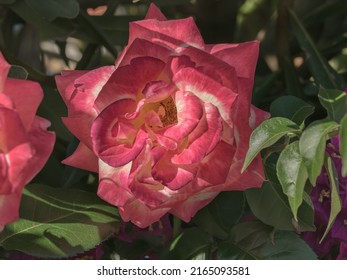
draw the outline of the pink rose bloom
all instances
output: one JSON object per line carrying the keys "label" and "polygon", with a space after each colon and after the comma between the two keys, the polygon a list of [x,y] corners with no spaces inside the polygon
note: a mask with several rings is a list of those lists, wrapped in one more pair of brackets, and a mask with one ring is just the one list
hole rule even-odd
{"label": "pink rose bloom", "polygon": [[241,170],[248,147],[251,131],[267,117],[266,113],[250,105],[259,43],[254,41],[240,44],[205,45],[200,33],[192,18],[168,21],[155,5],[151,5],[145,20],[130,23],[130,35],[128,45],[113,65],[99,68],[91,71],[65,71],[55,79],[60,92],[68,108],[68,117],[63,119],[67,127],[80,141],[78,148],[64,163],[80,168],[99,173],[98,196],[117,207],[124,221],[130,221],[143,228],[157,221],[166,213],[171,213],[188,222],[195,213],[216,197],[221,191],[246,189],[252,187],[260,187],[264,179],[260,156],[242,175]]}
{"label": "pink rose bloom", "polygon": [[35,115],[38,107],[43,97],[43,93],[39,84],[35,82],[10,78],[6,77],[11,66],[5,60],[0,52],[0,214],[0,232],[5,225],[18,219],[21,196],[24,187],[43,167],[52,151],[55,140],[55,134],[46,130],[50,126],[50,122]]}

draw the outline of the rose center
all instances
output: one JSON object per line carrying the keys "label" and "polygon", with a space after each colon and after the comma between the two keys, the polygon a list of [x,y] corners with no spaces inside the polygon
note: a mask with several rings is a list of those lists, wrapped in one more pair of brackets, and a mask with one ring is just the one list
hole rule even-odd
{"label": "rose center", "polygon": [[158,115],[164,127],[168,126],[169,125],[174,124],[178,122],[177,117],[177,109],[175,104],[171,96],[159,102],[159,106],[157,110]]}

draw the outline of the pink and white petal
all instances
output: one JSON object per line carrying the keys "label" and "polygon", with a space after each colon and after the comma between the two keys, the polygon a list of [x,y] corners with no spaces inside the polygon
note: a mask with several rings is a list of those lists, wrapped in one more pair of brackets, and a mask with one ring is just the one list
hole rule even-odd
{"label": "pink and white petal", "polygon": [[180,55],[176,56],[170,56],[170,57],[163,72],[165,73],[165,74],[168,78],[171,81],[175,73],[177,73],[180,69],[190,67],[194,68],[196,64],[192,61],[191,60],[188,56],[184,55]]}
{"label": "pink and white petal", "polygon": [[209,204],[218,194],[220,192],[202,192],[204,193],[200,193],[190,196],[186,201],[179,203],[173,207],[169,212],[186,222],[189,222],[194,215],[201,209],[205,206]]}
{"label": "pink and white petal", "polygon": [[93,172],[98,172],[98,159],[93,151],[89,149],[86,145],[81,142],[80,142],[77,148],[72,155],[62,161],[62,163],[68,165]]}
{"label": "pink and white petal", "polygon": [[0,194],[0,213],[1,211],[0,220],[0,232],[2,227],[12,222],[16,221],[19,217],[19,209],[21,197],[21,190],[8,194],[4,195]]}
{"label": "pink and white petal", "polygon": [[190,182],[195,178],[198,171],[198,165],[194,164],[186,165],[181,165],[171,164],[169,156],[165,157],[165,155],[152,169],[153,178],[158,181],[172,190],[179,190]]}
{"label": "pink and white petal", "polygon": [[164,62],[158,59],[151,57],[139,57],[131,60],[131,64],[119,68],[115,71],[101,91],[98,97],[95,101],[94,107],[99,112],[103,111],[106,107],[115,102],[124,99],[136,99],[138,93],[142,92],[145,86],[148,82],[157,80],[165,66]]}
{"label": "pink and white petal", "polygon": [[75,80],[88,72],[89,71],[73,70],[66,70],[61,72],[61,75],[56,75],[55,78],[56,83],[58,90],[64,101],[67,106],[68,108],[69,106],[69,101],[71,98],[76,89],[75,86]]}
{"label": "pink and white petal", "polygon": [[188,137],[189,144],[182,152],[172,157],[172,162],[176,164],[190,164],[194,163],[199,162],[208,154],[212,151],[220,140],[221,136],[222,128],[222,122],[219,115],[217,108],[210,103],[204,104],[206,113],[206,117],[202,120],[200,122],[198,126]]}
{"label": "pink and white petal", "polygon": [[94,117],[84,114],[81,113],[76,116],[72,117],[62,117],[62,121],[69,131],[91,150],[93,149],[93,147],[92,140],[90,135],[91,127]]}
{"label": "pink and white petal", "polygon": [[2,92],[6,81],[7,79],[8,73],[11,67],[11,65],[7,63],[7,62],[1,52],[0,53],[0,92]]}
{"label": "pink and white petal", "polygon": [[123,116],[127,112],[134,111],[134,107],[137,104],[131,100],[121,100],[111,105],[104,110],[93,123],[91,131],[91,135],[93,143],[93,150],[97,155],[101,159],[111,166],[116,167],[124,165],[132,160],[141,152],[148,137],[148,134],[141,127],[137,132],[135,139],[134,138],[135,135],[129,135],[129,139],[125,140],[114,138],[114,128],[117,122],[122,121],[126,121]]}
{"label": "pink and white petal", "polygon": [[139,38],[135,38],[133,42],[127,46],[126,50],[122,56],[119,60],[118,64],[118,68],[122,66],[129,65],[133,59],[142,57],[155,58],[166,63],[168,60],[172,51],[165,47],[166,46],[159,45],[151,41]]}
{"label": "pink and white petal", "polygon": [[161,208],[160,206],[171,198],[171,191],[166,187],[162,184],[157,181],[153,180],[153,178],[142,181],[141,178],[137,178],[130,186],[131,191],[135,198],[145,205],[151,209]]}
{"label": "pink and white petal", "polygon": [[49,121],[40,117],[36,116],[29,132],[30,143],[32,143],[32,150],[34,151],[32,157],[26,166],[25,170],[25,174],[24,174],[26,183],[36,176],[43,167],[47,161],[52,152],[55,142],[56,137],[54,132],[48,131],[47,132],[47,128],[51,125]]}
{"label": "pink and white petal", "polygon": [[123,166],[117,167],[112,167],[107,164],[101,160],[99,160],[99,175],[98,196],[109,203],[118,207],[122,207],[132,199],[134,198],[128,187],[130,183],[129,178],[132,164],[131,162]]}
{"label": "pink and white petal", "polygon": [[145,88],[143,90],[143,95],[144,93],[146,99],[146,103],[153,103],[161,101],[165,99],[174,94],[174,93],[177,89],[173,84],[169,84],[163,81],[150,81],[150,82],[146,84]]}
{"label": "pink and white petal", "polygon": [[197,185],[201,187],[207,187],[221,184],[225,183],[228,177],[230,168],[234,155],[235,151],[235,147],[231,146],[221,140],[216,146],[212,152],[204,158],[201,162],[199,171],[197,175]]}
{"label": "pink and white petal", "polygon": [[158,131],[157,134],[179,141],[191,133],[198,125],[200,120],[203,116],[203,109],[201,100],[195,96],[187,92],[179,92],[181,91],[175,93],[175,103],[177,111],[177,124],[166,127],[162,131]]}
{"label": "pink and white petal", "polygon": [[25,143],[18,145],[12,149],[6,154],[7,166],[7,175],[4,183],[1,187],[1,194],[7,194],[12,193],[23,188],[26,183],[31,179],[31,172],[28,168],[30,160],[33,154],[33,151],[29,143]]}
{"label": "pink and white petal", "polygon": [[155,4],[151,3],[146,15],[145,19],[154,19],[162,21],[166,21],[167,19],[157,6]]}
{"label": "pink and white petal", "polygon": [[201,35],[192,17],[188,17],[190,18],[175,20],[164,21],[152,20],[146,20],[131,22],[129,26],[129,37],[128,46],[137,38],[145,39],[154,43],[160,45],[164,46],[172,50],[177,50],[182,47],[189,45],[199,48],[204,49],[205,44]]}
{"label": "pink and white petal", "polygon": [[7,95],[0,93],[0,107],[4,107],[8,109],[14,110],[15,108],[15,106],[13,100]]}
{"label": "pink and white petal", "polygon": [[18,114],[16,111],[4,107],[0,107],[0,125],[1,129],[0,134],[0,149],[2,153],[7,153],[13,149],[20,144],[28,142],[28,139],[26,131]]}
{"label": "pink and white petal", "polygon": [[156,222],[164,215],[169,212],[170,208],[165,208],[151,209],[142,203],[138,200],[135,199],[129,202],[123,207],[119,207],[119,212],[124,222],[125,221],[130,221],[136,225],[141,228],[145,228]]}
{"label": "pink and white petal", "polygon": [[231,90],[223,86],[219,83],[195,69],[193,68],[183,68],[178,72],[174,75],[173,80],[177,87],[182,91],[190,92],[196,96],[200,99],[205,103],[212,103],[216,107],[217,107],[222,117],[226,122],[231,123],[233,122],[232,118],[232,109],[236,99],[237,99],[237,95]]}
{"label": "pink and white petal", "polygon": [[238,77],[249,78],[253,79],[257,62],[259,51],[259,41],[252,41],[248,42],[236,44],[222,44],[212,45],[208,46],[208,51],[213,55],[226,62],[230,65],[236,69],[237,75]]}
{"label": "pink and white petal", "polygon": [[231,89],[233,92],[238,93],[238,83],[237,74],[235,68],[231,66],[227,63],[214,56],[209,54],[202,50],[196,48],[190,47],[186,47],[181,53],[181,55],[185,55],[191,59],[192,61],[196,63],[196,68],[201,72],[213,79],[219,82],[224,86]]}
{"label": "pink and white petal", "polygon": [[253,130],[261,124],[262,122],[270,117],[270,114],[267,112],[260,109],[256,107],[251,104],[250,114],[249,123],[251,129]]}
{"label": "pink and white petal", "polygon": [[[104,109],[98,116],[94,121],[92,125],[92,131],[91,136],[97,140],[99,140],[95,138],[107,137],[108,138],[114,138],[114,133],[115,125],[119,122],[127,122],[130,126],[130,122],[126,119],[126,115],[135,112],[137,108],[137,104],[134,100],[130,99],[123,99],[113,103]],[[127,141],[130,142],[131,140]]]}
{"label": "pink and white petal", "polygon": [[69,111],[69,116],[73,116],[79,113],[88,114],[95,117],[96,116],[96,112],[94,108],[94,103],[103,87],[108,81],[115,70],[115,66],[104,66],[91,71],[77,78],[74,83],[76,89],[73,93],[68,101],[69,103],[68,109]]}
{"label": "pink and white petal", "polygon": [[17,111],[26,130],[30,130],[29,129],[34,119],[37,109],[43,98],[43,93],[41,88],[38,83],[27,80],[23,80],[8,78],[5,84],[4,91],[12,100]]}
{"label": "pink and white petal", "polygon": [[239,160],[234,161],[230,167],[230,171],[227,179],[225,183],[221,185],[217,185],[212,188],[215,190],[223,191],[232,190],[243,190],[254,187],[257,188],[261,187],[265,179],[261,157],[257,156],[252,162],[250,166],[241,174],[241,169],[243,165],[244,158]]}

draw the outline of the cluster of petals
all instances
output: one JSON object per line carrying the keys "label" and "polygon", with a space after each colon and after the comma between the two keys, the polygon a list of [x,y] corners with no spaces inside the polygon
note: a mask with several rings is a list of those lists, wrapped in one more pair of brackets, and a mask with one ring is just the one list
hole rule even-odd
{"label": "cluster of petals", "polygon": [[0,231],[8,224],[18,219],[20,202],[23,188],[43,167],[52,151],[55,140],[55,134],[46,130],[50,126],[50,122],[36,115],[37,109],[43,98],[43,93],[39,84],[31,81],[9,78],[8,73],[11,67],[0,52]]}
{"label": "cluster of petals", "polygon": [[329,221],[331,206],[331,186],[325,169],[324,168],[317,180],[316,186],[312,189],[311,198],[314,206],[315,214],[315,225],[317,229],[315,232],[307,232],[303,234],[303,237],[308,244],[312,247],[319,257],[326,258],[330,258],[334,247],[338,247],[338,252],[337,259],[347,259],[347,177],[342,177],[341,173],[342,165],[341,156],[339,152],[339,148],[340,144],[339,137],[335,137],[331,139],[327,145],[326,151],[332,159],[338,175],[339,183],[338,187],[342,205],[342,209],[335,219],[330,231],[325,238],[321,241],[323,235],[327,227]]}
{"label": "cluster of petals", "polygon": [[66,164],[99,173],[98,196],[117,207],[124,221],[130,221],[143,228],[157,221],[168,212],[188,222],[195,213],[216,197],[221,191],[242,190],[252,187],[260,187],[264,179],[261,161],[259,156],[242,175],[241,170],[248,147],[250,134],[268,115],[250,104],[254,80],[254,75],[260,44],[255,41],[238,44],[205,44],[193,19],[167,20],[155,5],[151,5],[145,19],[130,23],[129,43],[114,64],[89,71],[65,71],[56,78],[57,86],[68,109],[68,116],[62,119],[66,126],[81,141],[74,154],[65,160]]}

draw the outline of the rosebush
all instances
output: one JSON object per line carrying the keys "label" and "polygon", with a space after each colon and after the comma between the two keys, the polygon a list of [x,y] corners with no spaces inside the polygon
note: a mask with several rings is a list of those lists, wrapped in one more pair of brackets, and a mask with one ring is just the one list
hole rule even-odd
{"label": "rosebush", "polygon": [[55,140],[55,134],[46,130],[50,125],[49,121],[36,115],[36,111],[43,97],[43,93],[39,84],[35,82],[11,78],[7,77],[10,67],[0,52],[0,173],[0,232],[4,226],[18,219],[19,207],[24,186],[42,169],[52,151]]}
{"label": "rosebush", "polygon": [[205,44],[192,18],[169,20],[152,4],[144,20],[131,22],[128,45],[113,65],[89,71],[63,71],[61,76],[56,77],[56,82],[61,95],[68,108],[68,117],[63,120],[68,129],[81,141],[75,153],[63,161],[66,164],[99,173],[98,196],[118,208],[123,221],[131,221],[140,227],[145,227],[157,221],[166,213],[171,213],[188,222],[195,213],[214,199],[220,191],[243,190],[252,187],[261,187],[264,177],[260,155],[255,159],[247,170],[241,174],[241,170],[249,144],[250,133],[269,115],[250,104],[259,46],[257,41],[235,44]]}

